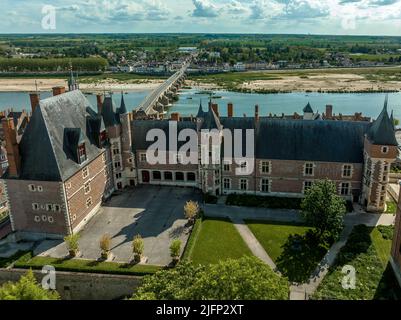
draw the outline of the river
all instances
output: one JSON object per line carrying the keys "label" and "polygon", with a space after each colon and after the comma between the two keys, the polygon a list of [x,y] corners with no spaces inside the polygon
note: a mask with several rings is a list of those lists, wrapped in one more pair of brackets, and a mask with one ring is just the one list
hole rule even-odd
{"label": "river", "polygon": [[[304,106],[309,102],[315,111],[324,112],[327,104],[333,105],[333,113],[352,114],[356,112],[361,112],[366,116],[376,118],[383,107],[385,94],[379,93],[348,93],[344,94],[332,93],[294,93],[272,94],[253,94],[222,91],[216,91],[212,93],[215,98],[214,102],[219,104],[219,110],[221,115],[227,115],[227,103],[232,102],[234,105],[234,116],[252,116],[254,112],[254,107],[257,103],[260,107],[260,115],[265,116],[270,114],[292,114],[295,112],[301,114]],[[196,115],[201,100],[205,111],[210,94],[193,89],[186,89],[181,91],[179,100],[170,108],[169,113],[178,112],[182,115]],[[30,109],[29,95],[25,92],[0,92],[0,109],[12,108],[15,110]],[[128,92],[124,94],[126,105],[129,110],[135,109],[150,91],[143,91],[141,92]],[[389,93],[389,111],[394,110],[394,117],[401,120],[401,93]],[[96,95],[86,95],[94,107],[96,107]],[[120,102],[120,94],[114,94],[114,100],[117,107]],[[51,92],[41,92],[41,99],[51,96]]]}

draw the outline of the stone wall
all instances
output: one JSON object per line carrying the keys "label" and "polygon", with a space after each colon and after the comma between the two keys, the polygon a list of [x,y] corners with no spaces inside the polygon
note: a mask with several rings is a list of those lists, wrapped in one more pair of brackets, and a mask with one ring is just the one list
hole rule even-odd
{"label": "stone wall", "polygon": [[[122,299],[127,297],[131,297],[136,288],[140,285],[141,277],[118,275],[110,275],[83,273],[61,272],[56,272],[56,289],[63,300],[111,300]],[[26,273],[26,270],[16,269],[0,269],[0,285],[1,285],[9,281],[18,281],[20,277]],[[38,281],[41,282],[44,275],[39,271],[33,271]]]}

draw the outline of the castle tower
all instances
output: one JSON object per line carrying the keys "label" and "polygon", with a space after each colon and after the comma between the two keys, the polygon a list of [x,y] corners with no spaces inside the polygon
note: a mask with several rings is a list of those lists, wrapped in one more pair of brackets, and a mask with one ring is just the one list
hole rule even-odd
{"label": "castle tower", "polygon": [[[197,119],[199,143],[199,178],[200,188],[204,193],[208,193],[212,195],[221,195],[221,153],[223,130],[219,118],[213,108],[212,100],[209,103],[208,111],[204,112],[202,108],[202,104],[200,104]],[[209,139],[205,141],[207,136],[204,134],[209,131]]]}
{"label": "castle tower", "polygon": [[373,122],[368,132],[365,136],[364,147],[364,168],[361,204],[370,212],[382,212],[385,210],[387,189],[391,165],[396,160],[398,153],[398,144],[395,135],[394,125],[389,117],[387,109],[387,97],[383,109],[377,120]]}
{"label": "castle tower", "polygon": [[121,127],[121,153],[123,172],[122,171],[123,179],[123,183],[124,187],[129,185],[133,186],[137,184],[137,177],[135,167],[135,161],[131,146],[132,146],[132,134],[130,117],[130,113],[128,112],[125,104],[123,92],[122,91],[120,106],[117,110],[120,119]]}

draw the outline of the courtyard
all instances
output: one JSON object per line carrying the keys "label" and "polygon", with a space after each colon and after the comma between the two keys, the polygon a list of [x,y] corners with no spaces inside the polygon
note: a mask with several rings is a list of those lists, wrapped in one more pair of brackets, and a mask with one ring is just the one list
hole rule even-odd
{"label": "courtyard", "polygon": [[[112,197],[88,223],[80,233],[79,246],[83,259],[98,259],[100,255],[99,241],[103,235],[108,234],[112,237],[111,250],[114,256],[114,261],[123,262],[129,262],[133,259],[131,243],[135,235],[140,234],[144,241],[144,255],[147,259],[147,264],[154,265],[168,265],[171,261],[169,246],[173,239],[178,238],[182,241],[182,251],[187,241],[190,230],[187,226],[187,221],[184,217],[183,210],[184,204],[190,200],[200,201],[201,195],[192,188],[177,188],[154,186],[139,186],[139,187],[125,191]],[[57,244],[48,250],[44,247],[51,246],[51,242],[44,242],[35,249],[34,253],[43,256],[49,256],[57,258],[65,257],[68,253],[65,243]]]}

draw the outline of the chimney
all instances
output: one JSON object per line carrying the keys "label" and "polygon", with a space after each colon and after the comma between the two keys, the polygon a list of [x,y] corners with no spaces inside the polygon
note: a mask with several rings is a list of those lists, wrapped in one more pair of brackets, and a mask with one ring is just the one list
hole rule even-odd
{"label": "chimney", "polygon": [[326,118],[331,119],[333,116],[333,106],[331,105],[326,105],[326,110],[325,114]]}
{"label": "chimney", "polygon": [[177,113],[172,113],[170,118],[172,122],[173,121],[178,121],[176,122],[180,121],[180,114],[176,112]]}
{"label": "chimney", "polygon": [[97,94],[97,104],[98,114],[100,115],[102,112],[103,100],[103,96],[101,94]]}
{"label": "chimney", "polygon": [[259,105],[255,105],[255,120],[256,122],[259,121]]}
{"label": "chimney", "polygon": [[231,117],[229,118],[233,117],[233,103],[228,103],[227,108],[228,108],[227,113],[228,113],[228,117]]}
{"label": "chimney", "polygon": [[216,115],[219,117],[218,104],[212,104],[212,108]]}
{"label": "chimney", "polygon": [[54,87],[52,88],[53,94],[53,96],[58,96],[56,95],[64,94],[66,91],[65,87],[61,86],[57,86],[59,87]]}
{"label": "chimney", "polygon": [[30,99],[32,111],[32,115],[33,114],[36,108],[39,104],[40,100],[40,96],[39,93],[35,92],[36,93],[30,93]]}
{"label": "chimney", "polygon": [[12,118],[2,118],[2,125],[4,133],[4,137],[6,144],[7,155],[9,166],[9,177],[18,177],[20,171],[21,161],[19,152],[19,148],[16,137],[16,132],[14,127],[14,123]]}

